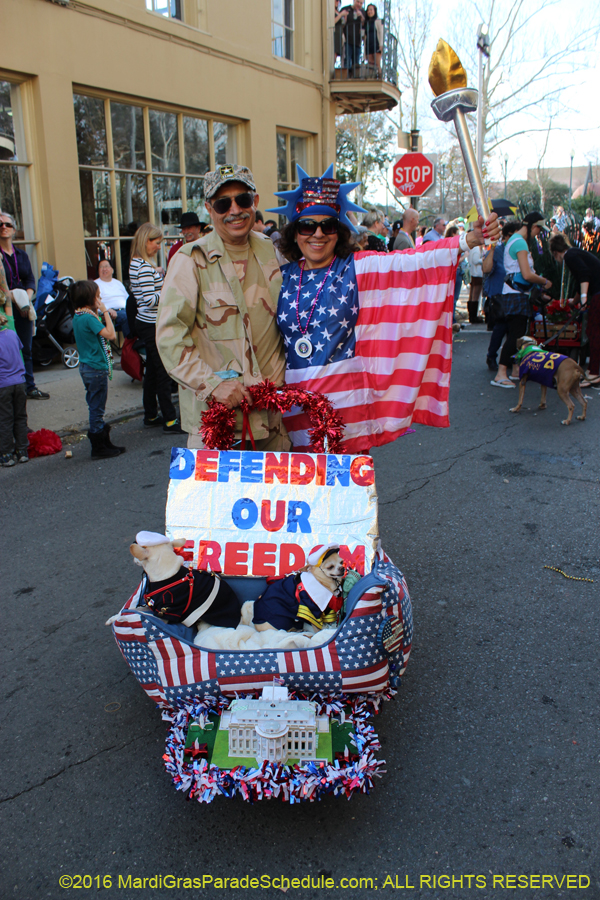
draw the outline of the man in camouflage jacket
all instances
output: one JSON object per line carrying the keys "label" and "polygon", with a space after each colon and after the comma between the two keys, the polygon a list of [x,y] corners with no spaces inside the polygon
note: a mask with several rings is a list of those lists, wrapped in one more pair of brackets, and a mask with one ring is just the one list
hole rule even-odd
{"label": "man in camouflage jacket", "polygon": [[[284,383],[285,363],[282,340],[276,322],[277,303],[282,280],[272,241],[252,230],[259,199],[250,170],[237,166],[222,166],[205,176],[205,199],[214,230],[192,243],[182,246],[172,258],[161,294],[156,327],[157,345],[167,372],[179,385],[181,426],[188,432],[188,447],[203,447],[200,433],[201,415],[210,396],[237,410],[236,437],[241,438],[242,424],[241,401],[249,396],[246,388],[267,378],[279,385]],[[251,429],[258,449],[289,450],[290,444],[280,413],[252,410],[249,417]]]}

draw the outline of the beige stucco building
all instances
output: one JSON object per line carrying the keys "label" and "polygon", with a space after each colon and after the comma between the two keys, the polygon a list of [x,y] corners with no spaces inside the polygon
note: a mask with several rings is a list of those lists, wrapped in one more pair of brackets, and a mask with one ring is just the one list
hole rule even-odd
{"label": "beige stucco building", "polygon": [[203,212],[202,175],[217,164],[239,162],[254,171],[262,209],[275,205],[274,191],[294,185],[296,160],[311,174],[320,174],[335,157],[335,113],[370,108],[392,108],[399,99],[394,76],[365,68],[350,75],[335,56],[334,0],[0,0],[0,204],[17,218],[19,234],[38,272],[43,259],[53,263],[63,276],[96,277],[97,259],[107,256],[115,261],[118,278],[127,262],[130,237],[136,226],[149,219],[161,225],[166,235],[175,235],[182,210]]}

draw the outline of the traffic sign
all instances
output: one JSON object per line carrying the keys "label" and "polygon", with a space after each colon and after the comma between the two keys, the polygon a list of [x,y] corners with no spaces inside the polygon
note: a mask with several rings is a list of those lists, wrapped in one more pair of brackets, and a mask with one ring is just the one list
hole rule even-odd
{"label": "traffic sign", "polygon": [[392,179],[394,187],[402,196],[419,197],[426,193],[433,186],[435,179],[435,169],[433,161],[423,154],[410,152],[403,155],[395,162],[392,168]]}

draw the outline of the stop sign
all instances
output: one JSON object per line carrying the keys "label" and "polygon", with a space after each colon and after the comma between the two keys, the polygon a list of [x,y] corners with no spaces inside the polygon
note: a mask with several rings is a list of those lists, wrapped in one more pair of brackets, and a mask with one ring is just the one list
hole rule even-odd
{"label": "stop sign", "polygon": [[427,192],[434,182],[434,163],[423,154],[417,153],[407,153],[398,159],[393,166],[392,173],[393,184],[397,191],[405,196],[420,196]]}

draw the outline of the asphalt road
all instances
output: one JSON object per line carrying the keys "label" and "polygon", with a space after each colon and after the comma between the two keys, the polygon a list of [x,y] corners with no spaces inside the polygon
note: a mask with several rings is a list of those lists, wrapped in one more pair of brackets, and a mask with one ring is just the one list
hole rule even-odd
{"label": "asphalt road", "polygon": [[[600,393],[592,390],[587,422],[561,427],[564,407],[552,391],[547,412],[536,412],[539,388],[530,384],[520,416],[508,413],[517,393],[492,388],[484,364],[486,336],[462,334],[455,345],[450,430],[423,429],[375,452],[383,547],[406,573],[414,605],[415,645],[401,690],[375,720],[388,770],[371,795],[290,807],[274,801],[254,805],[220,798],[208,806],[188,801],[172,787],[161,762],[166,726],[129,671],[103,621],[123,603],[139,579],[127,549],[137,529],[163,530],[170,437],[144,432],[139,418],[113,429],[129,451],[117,460],[92,461],[85,441],[68,461],[63,454],[0,472],[3,541],[1,594],[3,615],[0,840],[2,847],[1,897],[22,900],[76,896],[183,900],[188,897],[372,897],[373,893],[434,899],[600,897],[598,786],[598,680],[599,614],[598,513]],[[185,887],[119,887],[119,878],[262,876],[335,880],[336,887],[220,889],[209,884],[202,893]],[[541,889],[516,887],[506,876],[556,876]],[[93,887],[67,890],[58,885],[61,875],[93,877]],[[342,878],[374,879],[370,885],[342,887]],[[546,564],[595,582],[569,581]],[[112,878],[112,887],[96,888],[98,876]]]}

